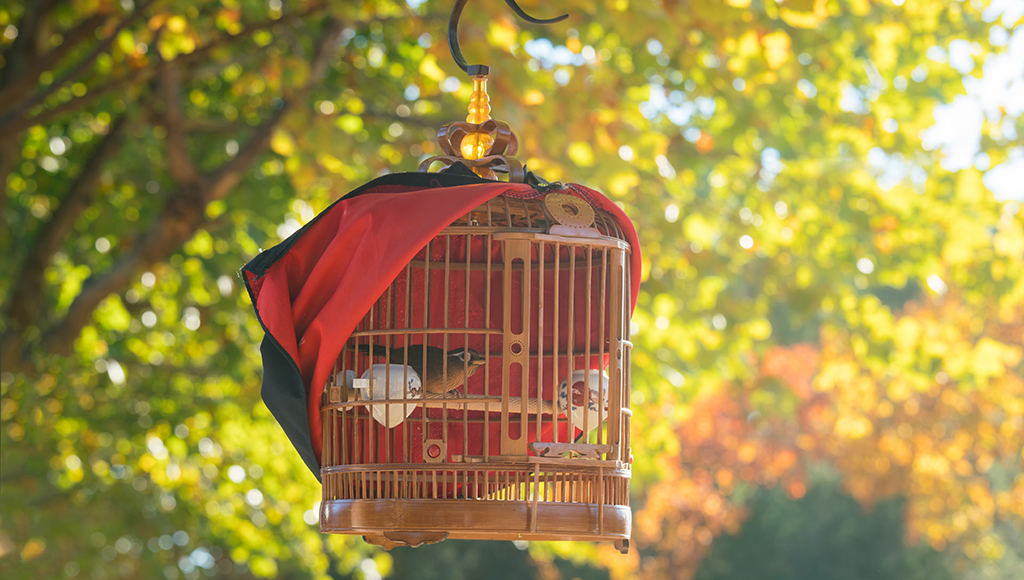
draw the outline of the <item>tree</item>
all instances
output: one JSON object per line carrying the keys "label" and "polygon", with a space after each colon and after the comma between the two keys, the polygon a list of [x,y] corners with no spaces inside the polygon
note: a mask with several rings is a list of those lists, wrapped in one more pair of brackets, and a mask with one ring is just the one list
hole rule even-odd
{"label": "tree", "polygon": [[694,576],[695,580],[758,577],[768,579],[825,579],[840,580],[865,578],[882,579],[953,579],[941,555],[928,547],[904,548],[902,540],[903,526],[900,502],[895,500],[882,502],[866,512],[854,499],[841,493],[835,483],[825,480],[812,485],[806,496],[793,502],[780,490],[759,490],[749,502],[751,513],[739,534],[721,537]]}
{"label": "tree", "polygon": [[[806,491],[805,460],[833,461],[853,496],[867,505],[905,493],[910,535],[980,560],[997,557],[1019,523],[1020,457],[1011,454],[1021,431],[1007,411],[992,432],[961,446],[955,438],[1019,404],[1019,320],[1024,239],[1016,204],[1000,204],[985,190],[978,168],[947,172],[918,136],[932,124],[932,109],[962,91],[962,74],[941,60],[955,39],[980,63],[1018,26],[979,4],[837,0],[676,4],[608,0],[559,4],[572,19],[551,28],[520,27],[501,3],[473,3],[463,19],[463,45],[470,59],[490,62],[493,115],[516,128],[528,166],[547,179],[585,182],[620,200],[643,234],[645,283],[636,314],[634,464],[639,549],[656,569],[694,570],[716,534],[739,530],[745,514],[739,481],[782,486],[794,499]],[[384,171],[411,170],[433,150],[436,127],[463,116],[470,86],[457,75],[443,42],[448,3],[251,0],[43,0],[0,7],[0,186],[3,190],[0,276],[2,504],[0,571],[31,577],[88,574],[198,577],[201,569],[230,576],[388,574],[392,559],[352,538],[322,537],[311,527],[317,488],[258,399],[260,330],[233,274],[247,260],[297,229],[341,194]],[[1018,139],[1019,120],[998,111],[977,137],[992,166],[1003,162]],[[531,545],[537,562],[578,551],[620,576],[640,570],[640,558],[592,548]],[[974,469],[943,489],[943,507],[931,510],[935,450],[953,446]],[[888,430],[902,428],[895,416],[913,428],[912,462],[904,465]],[[907,415],[910,399],[944,412]],[[529,12],[543,13],[549,7],[523,1]]]}
{"label": "tree", "polygon": [[146,3],[38,2],[3,10],[6,31],[0,135],[6,191],[4,249],[16,259],[4,262],[4,470],[5,540],[27,564],[14,570],[29,577],[85,573],[187,576],[215,569],[227,575],[269,575],[328,570],[327,548],[334,571],[353,570],[370,551],[342,538],[322,539],[310,525],[316,483],[285,449],[276,426],[256,397],[259,378],[253,348],[259,332],[231,275],[273,230],[289,207],[278,172],[266,167],[270,146],[281,141],[286,120],[308,108],[312,92],[323,87],[347,26],[370,25],[357,12],[329,11],[323,3],[281,3]]}

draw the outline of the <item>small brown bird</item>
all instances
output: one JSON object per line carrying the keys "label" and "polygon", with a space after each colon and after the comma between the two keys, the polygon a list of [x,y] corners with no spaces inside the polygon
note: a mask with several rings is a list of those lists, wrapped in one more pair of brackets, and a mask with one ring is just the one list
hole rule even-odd
{"label": "small brown bird", "polygon": [[[424,345],[410,345],[408,349],[408,358],[406,362],[405,348],[391,348],[389,362],[398,365],[407,364],[415,370],[420,377],[423,387],[428,392],[438,394],[449,392],[460,388],[485,362],[485,356],[470,348],[458,348],[446,352],[438,347],[426,346],[426,369],[423,368],[424,360]],[[373,356],[385,357],[387,352],[384,346],[374,344],[372,354],[369,345],[359,345],[359,352]],[[444,362],[447,356],[447,369]]]}

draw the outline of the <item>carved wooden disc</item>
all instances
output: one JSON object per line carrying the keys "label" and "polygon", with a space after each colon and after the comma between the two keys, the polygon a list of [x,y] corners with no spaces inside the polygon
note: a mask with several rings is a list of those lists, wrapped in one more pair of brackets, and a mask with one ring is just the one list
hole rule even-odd
{"label": "carved wooden disc", "polygon": [[553,193],[546,196],[544,200],[545,206],[550,214],[559,224],[575,228],[586,228],[592,225],[595,219],[595,211],[587,202],[577,197],[567,194]]}

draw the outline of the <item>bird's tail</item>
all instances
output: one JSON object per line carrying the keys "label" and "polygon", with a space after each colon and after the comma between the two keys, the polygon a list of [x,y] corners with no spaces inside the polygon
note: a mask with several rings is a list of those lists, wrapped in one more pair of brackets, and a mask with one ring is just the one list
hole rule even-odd
{"label": "bird's tail", "polygon": [[372,345],[372,352],[371,349],[371,345],[366,345],[364,344],[357,347],[359,352],[372,356],[385,357],[387,356],[387,351],[385,347],[381,345]]}

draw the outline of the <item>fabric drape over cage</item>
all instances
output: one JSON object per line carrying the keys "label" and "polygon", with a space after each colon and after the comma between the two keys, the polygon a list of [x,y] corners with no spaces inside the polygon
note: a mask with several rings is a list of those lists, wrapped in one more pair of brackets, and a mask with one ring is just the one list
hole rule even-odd
{"label": "fabric drape over cage", "polygon": [[[357,324],[399,273],[440,232],[460,216],[498,196],[529,199],[542,195],[534,186],[481,179],[458,165],[441,174],[415,173],[392,174],[373,181],[347,194],[286,240],[256,257],[243,268],[244,279],[258,318],[267,333],[261,347],[264,366],[262,397],[311,471],[320,478],[321,436],[320,399],[339,355]],[[564,192],[585,198],[594,207],[605,210],[615,218],[633,250],[630,255],[630,305],[635,307],[640,281],[640,255],[635,228],[619,207],[602,194],[574,184]]]}

